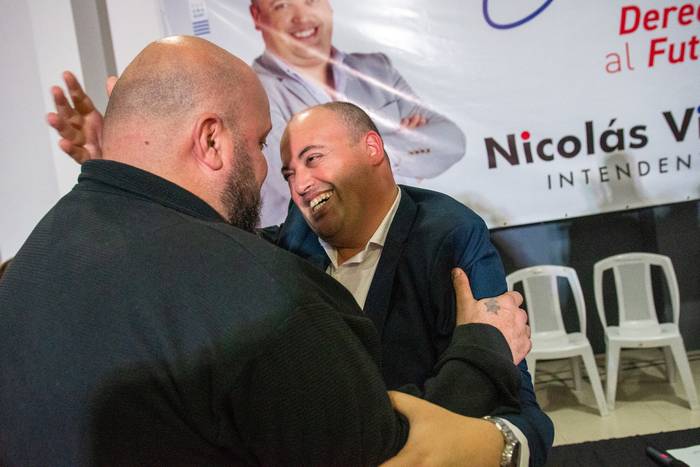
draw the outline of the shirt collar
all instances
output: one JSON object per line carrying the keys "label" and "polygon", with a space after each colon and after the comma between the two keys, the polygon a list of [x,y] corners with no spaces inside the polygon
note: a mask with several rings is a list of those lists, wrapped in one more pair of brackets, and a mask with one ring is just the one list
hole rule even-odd
{"label": "shirt collar", "polygon": [[[399,205],[401,197],[401,190],[400,187],[394,201],[391,207],[380,224],[363,249],[343,264],[350,264],[359,263],[363,261],[368,252],[372,247],[382,249],[386,241],[390,227],[392,223]],[[319,237],[319,242],[327,254],[334,268],[338,269],[337,253],[337,249]]]}
{"label": "shirt collar", "polygon": [[218,212],[203,200],[192,193],[173,183],[154,174],[123,163],[109,160],[91,160],[84,163],[81,168],[81,173],[78,179],[78,189],[91,189],[112,190],[116,192],[128,192],[139,197],[153,201],[191,216],[208,221],[225,222]]}

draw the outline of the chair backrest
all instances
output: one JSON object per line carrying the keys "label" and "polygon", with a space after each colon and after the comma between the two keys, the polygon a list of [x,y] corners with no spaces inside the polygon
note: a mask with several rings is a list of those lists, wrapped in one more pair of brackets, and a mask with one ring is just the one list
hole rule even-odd
{"label": "chair backrest", "polygon": [[586,331],[586,313],[583,295],[576,271],[568,267],[548,265],[542,265],[522,269],[509,274],[506,278],[509,290],[513,290],[515,284],[522,282],[533,339],[555,339],[564,337],[566,333],[562,317],[558,281],[559,277],[567,279],[572,292],[577,310],[581,331],[584,335]]}
{"label": "chair backrest", "polygon": [[618,308],[620,333],[630,335],[656,333],[660,331],[653,294],[651,266],[657,266],[661,267],[666,280],[670,296],[673,313],[673,323],[678,323],[680,307],[678,283],[670,258],[662,255],[646,253],[627,253],[609,257],[599,261],[594,266],[594,292],[599,317],[604,327],[608,327],[604,308],[603,291],[603,275],[606,270],[613,269]]}

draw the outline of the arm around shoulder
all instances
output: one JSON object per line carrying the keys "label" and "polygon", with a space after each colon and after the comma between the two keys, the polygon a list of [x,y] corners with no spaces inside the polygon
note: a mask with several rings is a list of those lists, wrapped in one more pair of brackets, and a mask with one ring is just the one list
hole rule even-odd
{"label": "arm around shoulder", "polygon": [[265,350],[250,361],[248,367],[232,390],[233,416],[237,427],[253,456],[263,465],[335,465],[339,463],[350,465],[376,465],[396,454],[405,442],[408,430],[406,420],[393,410],[378,368],[361,340],[346,324],[341,316],[325,303],[301,306],[278,327],[273,338],[265,346]]}

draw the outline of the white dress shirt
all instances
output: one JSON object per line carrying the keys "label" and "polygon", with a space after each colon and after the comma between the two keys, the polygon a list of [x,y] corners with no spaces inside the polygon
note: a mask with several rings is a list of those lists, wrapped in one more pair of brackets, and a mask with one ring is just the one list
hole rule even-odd
{"label": "white dress shirt", "polygon": [[391,207],[375,232],[362,250],[342,264],[338,264],[338,254],[337,249],[319,238],[320,243],[326,252],[331,262],[325,271],[348,289],[352,294],[359,306],[363,308],[385,243],[388,232],[397,210],[401,197],[400,188]]}

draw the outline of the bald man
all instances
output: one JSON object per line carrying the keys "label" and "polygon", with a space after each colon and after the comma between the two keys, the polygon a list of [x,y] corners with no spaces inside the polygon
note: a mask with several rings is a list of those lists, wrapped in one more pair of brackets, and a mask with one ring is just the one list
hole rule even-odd
{"label": "bald man", "polygon": [[[321,271],[246,232],[256,223],[259,191],[266,172],[262,148],[271,123],[265,93],[251,69],[225,51],[201,39],[176,37],[150,44],[129,66],[114,88],[104,119],[104,159],[84,163],[78,185],[47,214],[21,249],[0,284],[0,465],[375,465],[402,451],[388,465],[468,462],[472,465],[496,465],[505,442],[495,426],[485,421],[457,416],[430,404],[397,393],[392,400],[408,419],[394,413],[378,368],[379,336],[345,289]],[[517,410],[517,374],[510,370],[511,346],[528,345],[523,309],[514,308],[497,316],[487,311],[486,303],[471,298],[464,274],[456,273],[460,319],[453,343],[444,355],[435,378],[424,386],[428,396],[466,414],[470,401],[453,389],[465,381],[499,386],[499,401],[506,410]],[[496,345],[477,357],[471,349],[485,340]]]}
{"label": "bald man", "polygon": [[[335,102],[313,107],[297,114],[290,121],[281,140],[282,170],[294,203],[283,226],[271,237],[276,244],[307,259],[338,280],[351,292],[364,312],[375,324],[381,336],[383,363],[381,370],[388,387],[397,388],[410,383],[420,388],[432,375],[436,364],[452,339],[457,314],[451,296],[452,284],[448,278],[451,268],[459,267],[468,273],[476,297],[498,296],[507,290],[504,271],[497,251],[491,243],[486,225],[478,215],[445,194],[396,184],[382,138],[374,123],[364,111],[351,103]],[[513,349],[513,365],[521,365],[520,413],[505,413],[486,399],[481,401],[481,415],[499,413],[519,439],[522,449],[520,465],[544,466],[554,435],[553,424],[537,403],[530,375],[523,360],[528,349]],[[494,387],[480,386],[484,394],[498,394]],[[491,310],[498,313],[495,303]]]}

